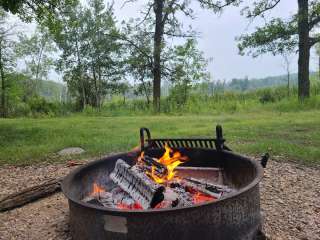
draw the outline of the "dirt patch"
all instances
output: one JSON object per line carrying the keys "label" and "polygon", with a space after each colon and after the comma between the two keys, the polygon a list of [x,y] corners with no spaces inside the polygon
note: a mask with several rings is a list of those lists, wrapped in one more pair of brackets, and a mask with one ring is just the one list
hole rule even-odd
{"label": "dirt patch", "polygon": [[271,161],[265,173],[264,179],[261,183],[261,204],[265,217],[265,222],[264,226],[266,234],[272,239],[291,239],[320,240],[320,170],[301,166],[296,164],[275,162]]}
{"label": "dirt patch", "polygon": [[[267,167],[264,179],[261,185],[261,203],[265,218],[264,228],[268,238],[278,240],[297,239],[320,240],[320,170],[289,163],[282,163],[270,161]],[[51,239],[62,240],[71,239],[69,231],[68,220],[68,208],[67,201],[63,196],[61,192],[52,196],[17,209],[0,214],[0,240],[23,239]],[[54,177],[62,176],[68,173],[73,167],[68,167],[62,164],[19,167],[6,166],[0,169],[1,196],[14,192],[20,189],[40,183]]]}

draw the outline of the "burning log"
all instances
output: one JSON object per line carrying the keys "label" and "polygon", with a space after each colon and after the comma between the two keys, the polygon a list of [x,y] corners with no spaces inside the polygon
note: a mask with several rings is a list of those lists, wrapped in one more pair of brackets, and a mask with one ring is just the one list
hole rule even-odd
{"label": "burning log", "polygon": [[111,192],[112,196],[112,198],[115,204],[122,204],[130,206],[131,205],[135,204],[135,202],[133,198],[126,192],[124,191],[119,187],[116,187],[118,188],[114,188]]}
{"label": "burning log", "polygon": [[105,191],[103,192],[98,192],[90,195],[82,199],[82,201],[95,205],[102,206],[110,208],[129,208],[127,209],[138,207],[135,201],[127,192],[123,191],[120,187],[116,187],[110,192]]}
{"label": "burning log", "polygon": [[219,199],[222,195],[224,192],[223,190],[216,187],[215,185],[207,183],[202,182],[195,179],[190,178],[188,179],[182,179],[178,181],[178,184],[187,189],[189,189],[189,191],[196,190],[194,191],[199,191],[215,198],[215,199]]}
{"label": "burning log", "polygon": [[167,167],[164,165],[155,160],[155,159],[145,155],[142,158],[141,156],[141,160],[148,166],[154,167],[157,174],[159,174],[161,176],[167,175],[168,173]]}
{"label": "burning log", "polygon": [[200,186],[211,192],[218,193],[222,192],[225,193],[229,193],[233,190],[227,186],[224,185],[214,184],[210,182],[205,181],[200,179],[196,179],[191,177],[189,178],[184,178],[188,181],[195,184]]}
{"label": "burning log", "polygon": [[141,205],[143,209],[153,208],[164,199],[163,193],[165,189],[164,187],[156,183],[149,178],[146,174],[143,169],[140,168],[136,165],[132,167],[125,162],[121,159],[118,159],[114,170],[110,175],[110,177],[120,188],[126,192],[136,201]]}

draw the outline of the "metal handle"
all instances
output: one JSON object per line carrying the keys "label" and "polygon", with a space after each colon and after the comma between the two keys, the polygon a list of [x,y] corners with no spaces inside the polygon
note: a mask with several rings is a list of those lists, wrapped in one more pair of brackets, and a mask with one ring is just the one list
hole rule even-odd
{"label": "metal handle", "polygon": [[215,144],[216,150],[219,151],[223,150],[225,148],[224,145],[225,140],[223,138],[222,126],[221,125],[217,125],[216,128],[216,139],[214,140]]}
{"label": "metal handle", "polygon": [[219,139],[223,139],[222,125],[221,127],[221,125],[217,125],[216,128],[216,138]]}
{"label": "metal handle", "polygon": [[144,145],[145,141],[145,138],[144,131],[147,135],[147,139],[149,140],[151,139],[151,135],[149,129],[147,128],[140,128],[140,141],[141,151],[144,151],[145,147]]}
{"label": "metal handle", "polygon": [[260,162],[263,168],[266,168],[267,164],[268,161],[270,157],[269,153],[265,153],[261,158]]}

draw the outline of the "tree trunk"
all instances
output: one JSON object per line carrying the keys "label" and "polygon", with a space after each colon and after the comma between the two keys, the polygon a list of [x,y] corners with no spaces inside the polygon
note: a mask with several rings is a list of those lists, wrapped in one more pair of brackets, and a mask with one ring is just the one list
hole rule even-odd
{"label": "tree trunk", "polygon": [[81,101],[82,107],[82,111],[85,107],[87,102],[86,101],[85,87],[84,78],[82,76],[82,65],[80,57],[79,47],[78,38],[78,33],[77,31],[76,40],[76,49],[77,63],[78,79],[79,77],[78,81],[81,82],[81,89],[79,94],[82,98],[82,103]]}
{"label": "tree trunk", "polygon": [[309,36],[308,13],[308,0],[298,0],[298,22],[299,44],[299,48],[298,71],[298,95],[300,100],[302,100],[309,97],[310,95],[309,67],[310,49],[309,40]]}
{"label": "tree trunk", "polygon": [[288,69],[287,71],[287,84],[288,98],[290,95],[290,73]]}
{"label": "tree trunk", "polygon": [[318,77],[319,79],[318,80],[320,81],[320,55],[318,58],[318,69],[319,73],[318,71]]}
{"label": "tree trunk", "polygon": [[140,74],[140,81],[143,87],[143,88],[146,98],[148,106],[150,104],[149,93],[148,89],[147,88],[146,84],[144,80],[144,76],[145,74],[144,69]]}
{"label": "tree trunk", "polygon": [[100,111],[103,104],[103,100],[105,99],[103,99],[102,90],[102,81],[101,74],[102,76],[101,70],[101,66],[99,62],[98,69],[98,97],[97,95],[98,99],[98,105],[99,111]]}
{"label": "tree trunk", "polygon": [[143,82],[143,86],[146,98],[148,106],[150,103],[149,92],[145,84],[145,82]]}
{"label": "tree trunk", "polygon": [[1,84],[1,117],[5,118],[7,116],[6,103],[6,92],[5,79],[3,63],[2,53],[2,49],[1,42],[0,43],[0,66]]}
{"label": "tree trunk", "polygon": [[155,26],[154,43],[153,58],[154,62],[153,75],[154,79],[153,80],[153,101],[154,109],[157,113],[158,112],[160,111],[160,107],[161,87],[161,52],[162,48],[163,30],[164,27],[163,16],[164,0],[154,0],[154,9],[156,20]]}
{"label": "tree trunk", "polygon": [[39,94],[39,78],[40,68],[43,52],[45,46],[45,42],[43,43],[41,43],[40,51],[39,52],[37,64],[36,69],[35,84],[34,88],[35,86],[35,93],[36,95]]}
{"label": "tree trunk", "polygon": [[92,70],[94,83],[95,93],[94,100],[95,98],[95,104],[94,104],[96,108],[99,108],[99,100],[98,96],[99,94],[98,92],[97,79],[94,65],[92,65]]}

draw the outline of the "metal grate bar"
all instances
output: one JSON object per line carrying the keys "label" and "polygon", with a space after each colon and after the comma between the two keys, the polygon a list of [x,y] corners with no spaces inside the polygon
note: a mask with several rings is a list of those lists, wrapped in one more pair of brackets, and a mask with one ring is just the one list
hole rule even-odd
{"label": "metal grate bar", "polygon": [[[228,148],[228,147],[224,145],[225,140],[223,137],[222,128],[219,124],[216,127],[216,138],[193,138],[189,139],[181,138],[176,138],[168,139],[164,138],[152,139],[151,136],[150,132],[148,128],[140,128],[140,137],[141,149],[150,148],[156,149],[159,148],[164,148],[166,143],[172,148],[200,148],[215,149],[219,151],[224,150],[232,151]],[[145,146],[144,142],[148,142],[148,146]]]}
{"label": "metal grate bar", "polygon": [[207,149],[215,148],[215,139],[149,139],[147,140],[149,148],[164,148],[165,144],[168,144],[169,147],[174,148],[209,148]]}

